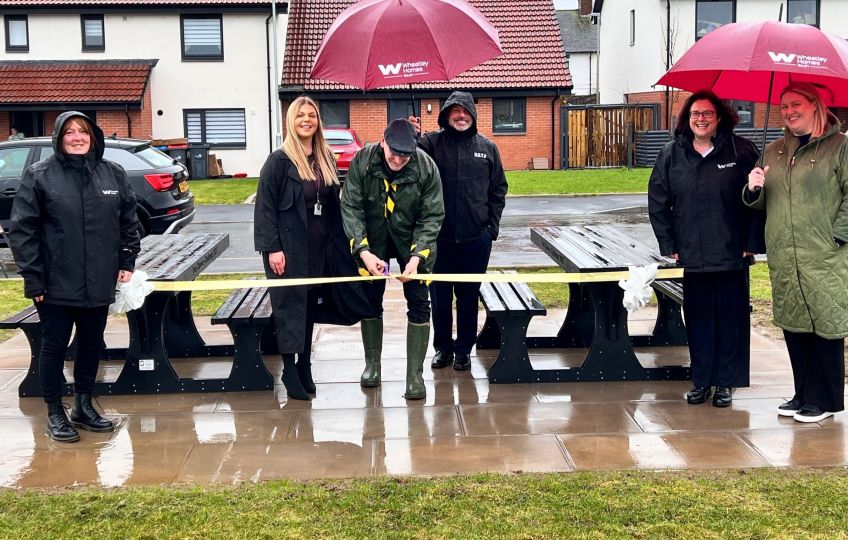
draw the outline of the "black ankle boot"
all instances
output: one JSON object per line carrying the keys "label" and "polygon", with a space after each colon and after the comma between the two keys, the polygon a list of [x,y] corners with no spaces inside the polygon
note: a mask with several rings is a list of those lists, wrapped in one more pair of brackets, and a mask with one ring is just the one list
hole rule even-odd
{"label": "black ankle boot", "polygon": [[102,417],[92,405],[92,394],[75,394],[74,399],[74,404],[71,411],[70,420],[75,427],[94,432],[109,432],[114,430],[114,426],[112,422]]}
{"label": "black ankle boot", "polygon": [[316,386],[312,378],[310,356],[311,355],[305,354],[299,354],[297,359],[296,366],[298,376],[303,387],[306,392],[314,395],[316,392]]}
{"label": "black ankle boot", "polygon": [[288,397],[292,399],[303,400],[307,400],[311,399],[304,388],[297,371],[294,358],[294,354],[283,354],[283,372],[281,378],[282,382],[286,388]]}
{"label": "black ankle boot", "polygon": [[77,442],[80,438],[79,434],[69,421],[65,411],[62,401],[48,402],[47,432],[50,438],[58,442]]}

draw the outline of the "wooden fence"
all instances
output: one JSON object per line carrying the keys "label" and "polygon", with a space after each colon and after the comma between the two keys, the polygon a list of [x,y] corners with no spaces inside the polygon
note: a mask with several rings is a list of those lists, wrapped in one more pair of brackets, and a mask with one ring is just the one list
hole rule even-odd
{"label": "wooden fence", "polygon": [[561,112],[562,138],[562,168],[612,167],[633,165],[635,148],[634,139],[635,132],[656,129],[659,111],[657,105],[585,105],[563,107]]}

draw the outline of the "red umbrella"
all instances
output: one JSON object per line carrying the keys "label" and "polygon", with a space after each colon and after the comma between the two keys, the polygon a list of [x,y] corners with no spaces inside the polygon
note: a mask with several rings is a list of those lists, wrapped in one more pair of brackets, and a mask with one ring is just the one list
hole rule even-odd
{"label": "red umbrella", "polygon": [[843,38],[804,24],[793,24],[774,21],[727,23],[702,38],[691,47],[657,83],[690,91],[711,90],[720,98],[760,102],[779,103],[779,94],[773,94],[771,86],[780,90],[793,81],[806,81],[828,90],[821,93],[824,100],[831,106],[848,105],[848,42]]}
{"label": "red umbrella", "polygon": [[502,54],[497,31],[479,11],[463,0],[362,0],[343,11],[330,27],[319,48],[310,77],[346,83],[363,90],[389,86],[408,84],[431,81],[446,81],[475,66]]}

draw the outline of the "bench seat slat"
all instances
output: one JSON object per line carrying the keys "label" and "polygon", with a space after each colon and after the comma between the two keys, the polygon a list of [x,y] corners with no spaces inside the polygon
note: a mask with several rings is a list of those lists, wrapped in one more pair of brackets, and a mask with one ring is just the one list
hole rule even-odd
{"label": "bench seat slat", "polygon": [[227,319],[231,317],[241,304],[250,291],[250,289],[237,289],[231,292],[231,293],[212,318],[212,324],[223,324],[227,322]]}
{"label": "bench seat slat", "polygon": [[[38,323],[40,320],[35,305],[27,307],[15,314],[10,316],[2,321],[0,321],[0,329],[16,329],[27,323]],[[34,317],[34,321],[28,321],[30,317]]]}
{"label": "bench seat slat", "polygon": [[236,311],[231,317],[231,319],[239,319],[250,320],[260,303],[267,290],[266,288],[257,288],[255,289],[248,289],[248,293]]}

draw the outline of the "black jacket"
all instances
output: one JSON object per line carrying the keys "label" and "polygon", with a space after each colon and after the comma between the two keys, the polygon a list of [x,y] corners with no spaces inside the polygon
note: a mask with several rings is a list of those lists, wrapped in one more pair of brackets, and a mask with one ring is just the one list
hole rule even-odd
{"label": "black jacket", "polygon": [[649,181],[648,191],[650,220],[662,255],[679,254],[679,265],[690,271],[708,272],[741,269],[747,264],[742,255],[743,251],[759,253],[764,251],[763,229],[764,219],[762,213],[749,209],[743,204],[740,194],[750,172],[755,165],[758,155],[757,148],[748,140],[723,131],[715,137],[713,151],[704,158],[695,150],[691,140],[683,134],[665,145],[658,157]]}
{"label": "black jacket", "polygon": [[[263,254],[284,251],[286,265],[283,277],[266,271],[266,276],[271,279],[291,279],[308,277],[308,242],[306,206],[303,191],[303,183],[294,164],[284,152],[278,149],[269,155],[260,173],[254,213],[254,248]],[[281,353],[303,352],[306,323],[306,287],[279,287],[270,289],[278,345]],[[324,286],[321,294],[322,298],[316,317],[316,322],[349,325],[376,316],[366,298],[359,282]],[[334,196],[323,202],[323,211],[327,217],[326,275],[331,276],[358,276],[357,266],[350,252],[349,245],[342,226],[339,202],[339,186],[334,187]]]}
{"label": "black jacket", "polygon": [[[487,231],[493,240],[497,238],[508,187],[498,150],[494,143],[477,132],[477,113],[471,94],[457,91],[452,93],[441,109],[438,122],[441,130],[424,134],[419,139],[419,146],[436,162],[441,177],[445,209],[445,218],[438,236],[439,241],[463,242],[474,241]],[[453,105],[460,105],[469,111],[473,119],[472,127],[463,132],[458,132],[448,125],[448,112]]]}
{"label": "black jacket", "polygon": [[[13,203],[9,236],[12,250],[24,282],[24,295],[30,298],[43,295],[46,303],[85,307],[108,305],[114,301],[118,270],[133,270],[140,243],[136,210],[136,199],[123,168],[117,164],[103,159],[104,139],[102,131],[80,112],[68,111],[56,118],[53,135],[54,155],[26,168]],[[86,118],[92,126],[92,150],[85,156],[68,156],[63,150],[61,128],[66,120],[74,116]]]}

